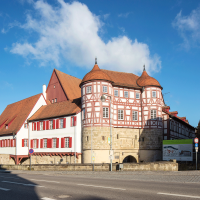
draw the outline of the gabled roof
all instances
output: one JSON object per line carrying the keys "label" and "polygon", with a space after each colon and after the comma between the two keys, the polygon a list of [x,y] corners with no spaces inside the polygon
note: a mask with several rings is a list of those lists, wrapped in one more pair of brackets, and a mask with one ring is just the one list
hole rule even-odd
{"label": "gabled roof", "polygon": [[[15,134],[19,131],[25,121],[35,105],[42,94],[37,94],[37,95],[30,97],[12,104],[8,105],[6,108],[0,116],[0,135]],[[8,129],[6,129],[6,124],[8,127]]]}
{"label": "gabled roof", "polygon": [[80,84],[82,80],[78,78],[71,76],[60,71],[56,69],[54,69],[57,76],[61,84],[66,95],[69,100],[71,100],[76,99],[81,97],[81,88],[79,87],[79,83]]}
{"label": "gabled roof", "polygon": [[64,101],[48,105],[42,106],[30,119],[29,117],[29,121],[33,121],[45,119],[55,118],[64,116],[71,115],[75,114],[81,111],[81,98],[77,98],[79,99]]}

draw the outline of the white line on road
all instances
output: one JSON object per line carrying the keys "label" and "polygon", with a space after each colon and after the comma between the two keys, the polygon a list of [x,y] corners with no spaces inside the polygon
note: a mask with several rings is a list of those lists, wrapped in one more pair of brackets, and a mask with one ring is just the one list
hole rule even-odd
{"label": "white line on road", "polygon": [[38,181],[47,182],[59,183],[61,182],[51,181],[41,180],[33,179],[29,179],[32,180]]}
{"label": "white line on road", "polygon": [[184,195],[178,194],[164,193],[156,193],[158,194],[167,195],[176,196],[183,197],[192,198],[196,198],[200,199],[200,196],[196,196]]}
{"label": "white line on road", "polygon": [[27,184],[14,182],[6,181],[0,181],[2,182],[15,184],[27,186],[31,186],[35,187],[33,186],[39,187],[43,187],[45,186],[41,186],[33,184]]}
{"label": "white line on road", "polygon": [[110,189],[121,190],[125,190],[127,189],[117,188],[110,187],[100,186],[90,185],[82,184],[78,184],[77,185],[83,186],[94,187],[103,188]]}
{"label": "white line on road", "polygon": [[0,190],[9,191],[11,189],[1,188],[0,189]]}
{"label": "white line on road", "polygon": [[57,199],[53,199],[46,197],[40,198],[43,200],[55,200]]}

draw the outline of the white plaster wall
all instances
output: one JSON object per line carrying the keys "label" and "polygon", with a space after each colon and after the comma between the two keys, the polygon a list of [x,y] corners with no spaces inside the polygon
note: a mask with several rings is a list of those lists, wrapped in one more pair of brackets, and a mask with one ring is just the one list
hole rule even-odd
{"label": "white plaster wall", "polygon": [[[15,155],[15,147],[0,147],[0,154],[8,154]],[[14,139],[13,136],[2,136],[1,135],[0,140],[10,139]]]}

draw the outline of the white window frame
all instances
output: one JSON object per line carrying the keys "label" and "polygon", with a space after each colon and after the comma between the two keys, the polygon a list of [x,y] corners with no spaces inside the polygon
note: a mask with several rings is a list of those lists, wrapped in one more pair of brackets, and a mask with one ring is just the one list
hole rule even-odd
{"label": "white window frame", "polygon": [[156,119],[157,115],[157,111],[154,109],[152,109],[151,112],[151,119]]}
{"label": "white window frame", "polygon": [[108,107],[103,107],[103,118],[109,118],[109,111]]}
{"label": "white window frame", "polygon": [[44,121],[40,122],[40,130],[43,130],[43,122]]}
{"label": "white window frame", "polygon": [[33,147],[34,149],[37,148],[37,139],[34,139],[33,142]]}
{"label": "white window frame", "polygon": [[49,123],[49,129],[52,130],[53,128],[53,120],[50,120]]}
{"label": "white window frame", "polygon": [[118,97],[118,90],[114,90],[114,96],[117,97]]}
{"label": "white window frame", "polygon": [[57,138],[53,138],[52,141],[53,145],[52,143],[53,148],[56,148],[57,144]]}
{"label": "white window frame", "polygon": [[69,148],[69,138],[67,138],[69,137],[65,138],[65,148]]}
{"label": "white window frame", "polygon": [[[140,93],[136,92],[136,99],[140,99]],[[138,95],[138,96],[137,97],[137,95]]]}
{"label": "white window frame", "polygon": [[63,124],[64,120],[63,119],[59,119],[59,128],[63,128]]}
{"label": "white window frame", "polygon": [[86,88],[86,92],[87,94],[92,93],[92,86],[87,86]]}
{"label": "white window frame", "polygon": [[124,98],[128,98],[129,96],[128,95],[128,91],[124,91]]}
{"label": "white window frame", "polygon": [[52,99],[52,103],[54,103],[54,99]]}
{"label": "white window frame", "polygon": [[103,93],[107,93],[108,89],[107,91],[107,86],[103,86]]}
{"label": "white window frame", "polygon": [[56,97],[54,102],[56,103],[57,102],[57,98]]}
{"label": "white window frame", "polygon": [[132,120],[134,121],[138,121],[138,111],[133,111],[132,114]]}
{"label": "white window frame", "polygon": [[28,139],[24,139],[24,147],[28,147]]}
{"label": "white window frame", "polygon": [[156,98],[157,96],[156,91],[152,91],[152,98]]}
{"label": "white window frame", "polygon": [[43,148],[47,148],[47,139],[43,139]]}
{"label": "white window frame", "polygon": [[118,110],[118,120],[124,120],[124,110]]}

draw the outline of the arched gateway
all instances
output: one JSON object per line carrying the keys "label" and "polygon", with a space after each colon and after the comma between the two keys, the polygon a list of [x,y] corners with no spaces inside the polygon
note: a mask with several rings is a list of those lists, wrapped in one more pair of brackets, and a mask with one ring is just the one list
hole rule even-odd
{"label": "arched gateway", "polygon": [[123,161],[123,163],[137,163],[137,162],[136,158],[130,155],[126,157],[125,157]]}

